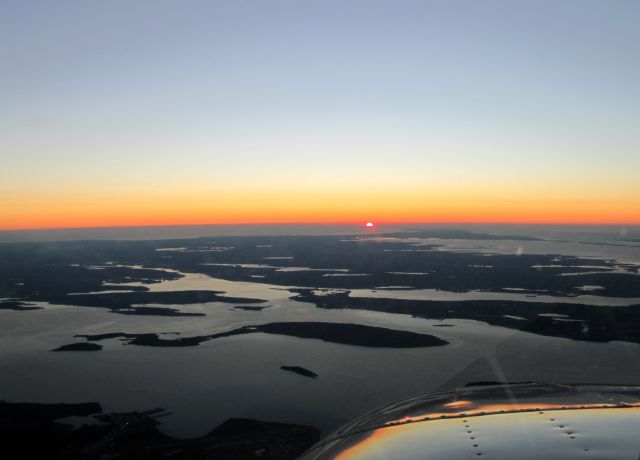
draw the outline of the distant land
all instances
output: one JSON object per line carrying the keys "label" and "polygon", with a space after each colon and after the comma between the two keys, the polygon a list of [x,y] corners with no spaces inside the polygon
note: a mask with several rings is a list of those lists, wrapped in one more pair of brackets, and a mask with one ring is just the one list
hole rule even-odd
{"label": "distant land", "polygon": [[[131,240],[178,239],[211,236],[258,236],[281,235],[326,235],[371,234],[372,230],[365,227],[364,222],[351,224],[296,224],[241,224],[142,226],[51,229],[0,230],[0,242],[53,241],[78,240]],[[640,225],[574,225],[516,224],[454,223],[404,223],[400,224],[382,224],[375,227],[374,233],[389,233],[415,230],[463,228],[469,231],[527,235],[538,234],[543,238],[562,238],[564,234],[579,232],[582,238],[589,240],[595,235],[600,239],[604,233],[609,238],[630,241],[640,241]]]}

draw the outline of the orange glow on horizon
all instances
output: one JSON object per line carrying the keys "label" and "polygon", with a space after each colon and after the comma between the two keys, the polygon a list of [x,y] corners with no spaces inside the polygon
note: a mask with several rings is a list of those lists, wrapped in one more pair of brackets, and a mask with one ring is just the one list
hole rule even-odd
{"label": "orange glow on horizon", "polygon": [[323,190],[315,189],[268,190],[252,189],[191,189],[148,191],[66,191],[46,193],[8,191],[0,190],[0,230],[181,225],[234,224],[344,224],[361,225],[375,215],[374,226],[407,223],[484,223],[640,225],[640,193],[626,197],[575,194],[568,196],[556,196],[548,192],[529,191],[511,192],[502,189],[480,191],[472,188],[453,191],[432,189]]}
{"label": "orange glow on horizon", "polygon": [[[121,228],[128,227],[151,227],[225,225],[301,225],[309,224],[318,225],[348,225],[359,226],[359,221],[351,219],[332,219],[292,218],[253,219],[249,218],[241,219],[183,219],[159,218],[142,216],[126,218],[114,218],[83,216],[69,219],[29,219],[0,227],[0,231],[54,230],[61,229]],[[457,218],[409,219],[396,219],[382,220],[380,225],[395,225],[464,224],[563,225],[597,225],[630,226],[640,225],[640,220],[621,219],[613,218],[609,219],[589,218],[566,219],[558,218],[533,218],[529,219],[514,217],[477,218],[461,216]]]}
{"label": "orange glow on horizon", "polygon": [[[272,217],[254,218],[249,217],[224,219],[191,218],[169,217],[156,217],[152,215],[124,216],[119,215],[109,216],[102,215],[98,216],[85,215],[81,216],[70,216],[66,219],[47,216],[49,218],[29,218],[13,221],[4,219],[0,231],[108,228],[136,227],[187,226],[214,225],[289,225],[304,224],[327,225],[359,225],[359,219],[345,219],[315,216],[297,216],[286,217],[273,212]],[[529,217],[488,214],[484,216],[470,215],[465,216],[451,215],[437,215],[430,219],[410,218],[381,219],[380,224],[384,225],[475,224],[563,225],[596,225],[631,226],[640,225],[640,219],[630,219],[623,216],[609,216],[589,218],[588,216],[576,216],[576,218],[563,218],[559,216],[535,216]]]}

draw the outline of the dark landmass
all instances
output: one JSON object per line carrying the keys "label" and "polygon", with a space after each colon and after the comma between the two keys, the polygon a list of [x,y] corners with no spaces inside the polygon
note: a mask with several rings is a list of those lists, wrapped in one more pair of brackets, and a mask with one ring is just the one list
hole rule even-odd
{"label": "dark landmass", "polygon": [[453,239],[486,240],[504,240],[527,241],[546,241],[540,238],[518,235],[502,235],[482,233],[477,233],[459,229],[436,229],[418,230],[409,231],[385,233],[381,235],[385,237],[410,238],[424,238]]}
{"label": "dark landmass", "polygon": [[[414,300],[379,298],[350,297],[348,292],[319,295],[314,294],[311,289],[291,289],[298,294],[291,299],[313,303],[319,308],[338,309],[349,308],[403,314],[432,319],[469,319],[481,321],[489,324],[521,330],[537,334],[598,342],[620,340],[640,343],[640,305],[621,307],[598,306],[579,304],[492,300],[450,301]],[[522,317],[524,321],[510,316]]]}
{"label": "dark landmass", "polygon": [[4,301],[0,301],[0,310],[4,309],[7,310],[25,311],[34,310],[40,310],[43,308],[21,301],[6,300]]}
{"label": "dark landmass", "polygon": [[[103,411],[99,403],[67,404],[49,404],[11,403],[0,400],[0,443],[2,447],[3,457],[10,458],[34,458],[62,458],[71,449],[78,449],[76,453],[80,454],[79,445],[92,442],[96,435],[93,429],[71,430],[71,426],[56,422],[56,419],[71,416],[86,416]],[[78,455],[74,458],[84,458]]]}
{"label": "dark landmass", "polygon": [[79,342],[61,346],[55,349],[51,350],[55,352],[66,351],[97,351],[102,350],[103,346],[99,344],[83,342]]}
{"label": "dark landmass", "polygon": [[237,310],[254,311],[261,311],[267,308],[269,308],[269,306],[236,306],[231,309]]}
{"label": "dark landmass", "polygon": [[[459,230],[434,230],[383,234],[384,238],[331,236],[224,237],[161,241],[79,241],[75,242],[0,244],[0,298],[57,302],[73,305],[67,294],[118,290],[137,291],[122,294],[146,294],[147,287],[116,284],[133,282],[150,283],[179,279],[183,273],[199,273],[231,281],[256,282],[255,276],[261,276],[260,282],[284,286],[304,286],[322,288],[356,289],[390,285],[406,286],[416,289],[437,289],[458,292],[473,291],[502,292],[505,287],[560,296],[574,296],[584,294],[580,287],[586,285],[602,286],[597,295],[617,297],[640,297],[639,266],[611,260],[554,255],[516,254],[518,241],[514,241],[514,254],[487,254],[447,251],[437,244],[406,240],[407,236],[456,239],[508,239],[533,240],[529,237],[482,234]],[[71,296],[92,303],[128,303],[116,292],[93,300],[85,299],[87,295]],[[336,269],[346,270],[345,274],[364,274],[368,276],[333,276]],[[307,267],[314,270],[277,271],[290,266]],[[223,251],[210,251],[211,246],[230,248]],[[174,247],[184,247],[185,251],[162,251]],[[174,303],[168,299],[157,303]],[[291,259],[277,259],[285,255]],[[185,303],[176,299],[175,304]]]}
{"label": "dark landmass", "polygon": [[[579,244],[588,245],[604,246],[625,247],[636,248],[640,247],[636,244],[628,244],[607,242],[592,242],[580,241]],[[629,241],[629,243],[632,243],[632,241]]]}
{"label": "dark landmass", "polygon": [[[75,335],[74,337],[84,338],[90,341],[96,341],[107,340],[115,338],[134,338],[138,335],[144,335],[142,334],[127,334],[119,332],[114,333],[106,333],[90,335],[82,334]],[[173,333],[159,333],[155,335],[162,334],[179,334],[177,333]]]}
{"label": "dark landmass", "polygon": [[[208,458],[227,460],[245,460],[259,458],[269,460],[293,460],[318,440],[320,433],[315,427],[244,419],[229,419],[203,437],[190,439],[175,439],[161,433],[157,428],[157,418],[167,414],[163,409],[126,413],[101,413],[102,409],[98,403],[74,404],[43,404],[11,403],[0,401],[0,441],[4,455],[15,453],[17,458],[88,460],[100,458],[116,458],[126,460],[169,458],[181,460],[202,460]],[[88,416],[92,414],[97,421],[76,428],[56,420],[70,416]]]}
{"label": "dark landmass", "polygon": [[65,295],[57,297],[49,296],[46,301],[56,304],[107,308],[116,313],[135,315],[182,316],[203,316],[203,313],[184,313],[174,309],[158,307],[140,307],[141,304],[157,304],[180,305],[214,302],[235,303],[257,303],[266,302],[266,300],[223,296],[221,291],[210,291],[195,290],[191,291],[143,292],[124,292],[120,293]]}
{"label": "dark landmass", "polygon": [[282,365],[281,364],[280,369],[298,374],[302,376],[311,378],[315,379],[318,378],[318,374],[315,373],[303,367],[299,366],[292,366]]}
{"label": "dark landmass", "polygon": [[[460,230],[430,230],[385,234],[383,239],[355,237],[321,236],[200,238],[185,240],[155,241],[112,241],[0,244],[0,297],[54,301],[70,293],[124,289],[144,292],[145,286],[112,286],[118,283],[140,282],[149,283],[181,278],[180,272],[200,273],[232,281],[255,281],[254,275],[264,276],[261,282],[285,286],[303,286],[352,289],[391,285],[462,292],[473,290],[492,291],[506,287],[545,291],[557,295],[578,295],[583,292],[578,288],[586,283],[603,286],[598,295],[620,297],[640,296],[637,266],[616,261],[563,256],[526,254],[514,255],[446,251],[436,245],[398,239],[408,235],[426,237],[492,239],[532,238],[471,233]],[[369,276],[323,276],[332,273],[330,269],[340,269]],[[307,267],[318,271],[277,271],[288,266]],[[233,249],[217,252],[204,249],[213,245],[225,246]],[[168,247],[185,247],[185,252],[158,251]],[[583,274],[578,276],[557,276],[562,273]],[[289,255],[290,259],[270,259]],[[424,276],[406,274],[424,272]]]}
{"label": "dark landmass", "polygon": [[0,297],[10,297],[15,298],[36,296],[45,297],[70,293],[120,290],[147,291],[145,286],[117,286],[118,283],[154,283],[181,278],[184,275],[164,269],[155,269],[121,265],[137,265],[135,261],[114,262],[113,258],[120,253],[121,242],[104,242],[108,244],[77,241],[79,242],[56,243],[0,244]]}
{"label": "dark landmass", "polygon": [[334,343],[371,347],[400,348],[413,348],[445,345],[449,342],[430,335],[398,330],[354,324],[338,323],[303,322],[289,322],[285,323],[273,323],[256,326],[258,332],[292,336],[303,338],[312,338]]}
{"label": "dark landmass", "polygon": [[326,342],[369,347],[398,348],[414,348],[446,345],[448,342],[431,335],[377,327],[342,323],[304,322],[284,322],[242,327],[226,332],[202,336],[184,337],[173,339],[165,339],[156,333],[131,334],[122,332],[92,335],[75,335],[91,341],[97,341],[114,338],[122,338],[126,344],[161,347],[175,347],[196,346],[205,341],[238,335],[256,333],[264,333],[322,340]]}
{"label": "dark landmass", "polygon": [[[196,346],[203,342],[218,337],[208,336],[187,337],[172,339],[164,339],[160,336],[165,333],[146,333],[134,334],[120,332],[110,333],[91,335],[78,334],[74,337],[84,338],[89,341],[98,341],[116,338],[122,339],[125,344],[160,347],[181,347]],[[230,335],[236,335],[234,334],[226,333]]]}
{"label": "dark landmass", "polygon": [[[514,244],[514,254],[484,254],[468,252],[450,252],[436,246],[413,242],[356,238],[347,239],[335,237],[291,237],[287,238],[254,238],[252,242],[271,243],[269,248],[250,247],[239,239],[233,242],[236,248],[233,252],[203,256],[207,260],[199,265],[191,263],[193,255],[177,254],[172,259],[173,263],[185,264],[189,270],[228,280],[255,282],[254,276],[261,276],[260,282],[284,286],[302,286],[337,289],[374,289],[380,286],[405,286],[416,289],[437,289],[455,292],[483,291],[492,292],[505,292],[504,288],[518,288],[530,293],[542,293],[559,296],[575,296],[585,294],[581,287],[585,285],[602,286],[597,295],[617,297],[640,297],[640,284],[636,265],[607,260],[555,255],[515,254],[517,248]],[[292,254],[292,260],[264,260],[263,255]],[[310,267],[314,271],[277,271],[288,266]],[[330,268],[348,270],[343,273],[330,272]],[[345,274],[363,274],[367,276],[341,276]],[[219,263],[228,265],[201,265]]]}
{"label": "dark landmass", "polygon": [[[436,289],[455,292],[518,292],[527,295],[577,296],[587,294],[584,286],[596,286],[591,295],[615,297],[640,297],[640,278],[637,265],[612,260],[554,255],[516,254],[507,255],[447,251],[435,244],[406,239],[408,235],[424,238],[510,239],[514,237],[452,230],[420,230],[415,232],[396,232],[377,239],[352,236],[231,237],[162,241],[112,241],[0,244],[0,298],[12,299],[1,302],[0,308],[31,309],[25,302],[42,301],[65,305],[106,308],[115,313],[133,315],[192,316],[203,314],[182,312],[177,306],[196,303],[219,302],[238,304],[236,308],[248,311],[260,311],[266,300],[224,296],[223,292],[207,290],[152,292],[143,286],[116,285],[133,282],[154,283],[182,277],[182,273],[199,273],[231,281],[255,282],[258,274],[261,282],[285,287],[302,286],[317,289],[374,289],[380,286],[405,286],[412,289]],[[352,298],[347,295],[314,296],[308,288],[297,291],[296,300],[312,303],[321,308],[353,308],[405,314],[443,320],[450,318],[473,319],[495,325],[546,335],[601,342],[614,340],[639,341],[640,322],[637,307],[612,307],[571,304],[511,301],[473,301],[445,302],[412,300]],[[362,343],[352,343],[336,329],[319,331],[323,326],[313,323],[316,333],[288,326],[261,325],[252,329],[242,328],[219,335],[170,339],[154,334],[122,336],[124,343],[152,346],[191,346],[220,337],[256,332],[273,333],[365,346],[397,346],[387,333],[371,339],[371,330],[361,334],[356,328],[348,333],[352,336],[363,335]],[[134,291],[70,295],[79,292],[121,289]],[[278,271],[288,267],[307,267],[312,270]],[[398,339],[410,344],[413,338],[404,336]],[[566,316],[543,316],[550,313]]]}
{"label": "dark landmass", "polygon": [[27,425],[32,424],[49,423],[57,419],[72,416],[86,416],[103,411],[99,403],[62,404],[13,403],[0,400],[0,425],[4,429],[6,424],[11,419],[16,422],[21,422]]}

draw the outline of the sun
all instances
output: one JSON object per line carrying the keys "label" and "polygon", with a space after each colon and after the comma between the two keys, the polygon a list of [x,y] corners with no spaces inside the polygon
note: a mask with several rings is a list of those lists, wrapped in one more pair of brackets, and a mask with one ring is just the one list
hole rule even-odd
{"label": "sun", "polygon": [[374,228],[375,226],[375,224],[374,223],[369,221],[365,223],[365,227],[370,228]]}

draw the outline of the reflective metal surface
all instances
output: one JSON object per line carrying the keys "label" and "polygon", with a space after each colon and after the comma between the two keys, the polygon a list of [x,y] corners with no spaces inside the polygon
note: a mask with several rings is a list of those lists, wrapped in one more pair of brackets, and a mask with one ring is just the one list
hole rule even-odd
{"label": "reflective metal surface", "polygon": [[460,388],[455,392],[427,395],[392,404],[357,419],[329,437],[306,453],[302,460],[320,460],[337,459],[344,460],[385,459],[411,460],[424,459],[463,459],[467,458],[514,459],[621,459],[638,460],[640,453],[640,386],[567,385],[517,384]]}

